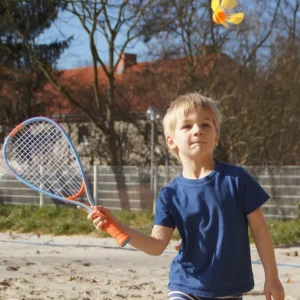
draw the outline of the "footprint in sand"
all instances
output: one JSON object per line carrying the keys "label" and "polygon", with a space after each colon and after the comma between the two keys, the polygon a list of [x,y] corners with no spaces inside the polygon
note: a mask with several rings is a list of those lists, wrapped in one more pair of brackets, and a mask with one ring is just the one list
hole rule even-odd
{"label": "footprint in sand", "polygon": [[10,266],[5,269],[8,271],[18,271],[20,267],[16,267]]}
{"label": "footprint in sand", "polygon": [[1,281],[0,284],[2,286],[6,286],[7,287],[11,286],[11,282],[10,284],[9,280],[3,280],[5,281]]}

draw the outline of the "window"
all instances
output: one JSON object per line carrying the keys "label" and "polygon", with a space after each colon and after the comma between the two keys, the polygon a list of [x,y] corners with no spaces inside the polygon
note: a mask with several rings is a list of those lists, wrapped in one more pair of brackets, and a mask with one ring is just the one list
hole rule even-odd
{"label": "window", "polygon": [[78,143],[81,144],[83,143],[84,145],[88,145],[89,141],[88,142],[89,135],[89,131],[87,127],[85,126],[80,126],[78,132]]}
{"label": "window", "polygon": [[0,131],[0,145],[4,144],[5,136],[4,132]]}

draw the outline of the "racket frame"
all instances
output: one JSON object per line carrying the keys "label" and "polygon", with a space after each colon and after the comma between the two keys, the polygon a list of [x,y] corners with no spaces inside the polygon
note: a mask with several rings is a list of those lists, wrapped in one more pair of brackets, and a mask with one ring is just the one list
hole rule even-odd
{"label": "racket frame", "polygon": [[35,117],[26,120],[20,124],[14,129],[10,133],[6,138],[4,143],[3,150],[3,156],[5,165],[11,174],[18,180],[30,188],[51,198],[54,198],[68,204],[77,205],[83,208],[89,212],[93,212],[93,209],[87,205],[79,201],[72,200],[70,196],[70,199],[53,194],[46,191],[30,183],[25,180],[19,175],[15,173],[9,165],[7,161],[8,161],[6,153],[7,148],[12,137],[24,127],[32,123],[41,122],[45,122],[53,124],[57,128],[67,141],[69,145],[71,150],[75,157],[79,165],[79,169],[82,177],[83,183],[83,187],[74,198],[76,198],[85,191],[89,202],[91,206],[96,206],[96,205],[93,199],[90,191],[87,187],[87,181],[80,158],[71,140],[62,127],[58,123],[51,119],[44,117]]}
{"label": "racket frame", "polygon": [[[70,138],[64,130],[58,123],[53,120],[49,118],[43,117],[35,117],[26,120],[17,126],[11,132],[7,137],[4,144],[3,149],[3,156],[5,165],[11,174],[18,180],[23,183],[30,188],[49,197],[54,198],[68,204],[77,205],[83,208],[88,212],[93,212],[94,210],[89,206],[81,202],[74,200],[72,200],[79,196],[85,191],[89,202],[91,206],[96,206],[89,189],[87,183],[87,181],[83,166],[75,147],[72,142]],[[68,144],[76,159],[79,166],[80,173],[82,177],[82,184],[81,189],[76,193],[78,194],[68,197],[62,197],[48,192],[28,182],[19,175],[15,173],[11,167],[9,166],[8,161],[6,154],[6,150],[10,141],[15,134],[20,131],[23,127],[33,123],[39,122],[43,122],[50,123],[56,127],[64,137],[68,143]],[[120,246],[123,247],[130,241],[130,237],[119,229],[108,216],[107,218],[107,222],[103,227],[110,235],[114,237]],[[104,215],[100,210],[96,216]],[[115,234],[115,232],[118,236],[118,239]]]}

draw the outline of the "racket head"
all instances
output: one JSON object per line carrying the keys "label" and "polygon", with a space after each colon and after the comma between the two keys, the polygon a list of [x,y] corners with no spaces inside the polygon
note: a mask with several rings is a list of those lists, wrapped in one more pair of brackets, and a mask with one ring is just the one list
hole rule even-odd
{"label": "racket head", "polygon": [[43,117],[36,117],[27,120],[18,125],[8,136],[5,141],[3,148],[3,156],[5,164],[10,173],[20,181],[29,187],[45,195],[73,205],[78,205],[88,211],[93,211],[90,207],[79,201],[74,200],[85,191],[91,206],[96,206],[87,187],[87,181],[84,173],[82,164],[75,148],[69,137],[60,125],[51,119]]}
{"label": "racket head", "polygon": [[[6,139],[3,148],[3,156],[5,164],[9,171],[20,181],[29,187],[48,196],[70,204],[77,205],[90,212],[94,210],[90,207],[74,199],[85,191],[91,206],[96,206],[87,187],[87,182],[80,159],[70,139],[63,129],[53,120],[43,117],[37,117],[26,120],[15,128]],[[117,242],[120,246],[124,247],[130,240],[130,237],[119,228],[108,216],[105,229]],[[99,211],[98,216],[104,214]]]}

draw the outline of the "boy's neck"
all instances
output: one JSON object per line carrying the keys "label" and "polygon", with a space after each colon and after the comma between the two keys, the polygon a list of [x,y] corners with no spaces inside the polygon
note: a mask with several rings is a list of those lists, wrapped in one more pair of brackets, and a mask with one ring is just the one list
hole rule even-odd
{"label": "boy's neck", "polygon": [[207,159],[199,161],[196,161],[182,162],[183,166],[183,169],[182,176],[189,179],[200,179],[208,175],[214,170],[215,166],[215,161],[212,157]]}

